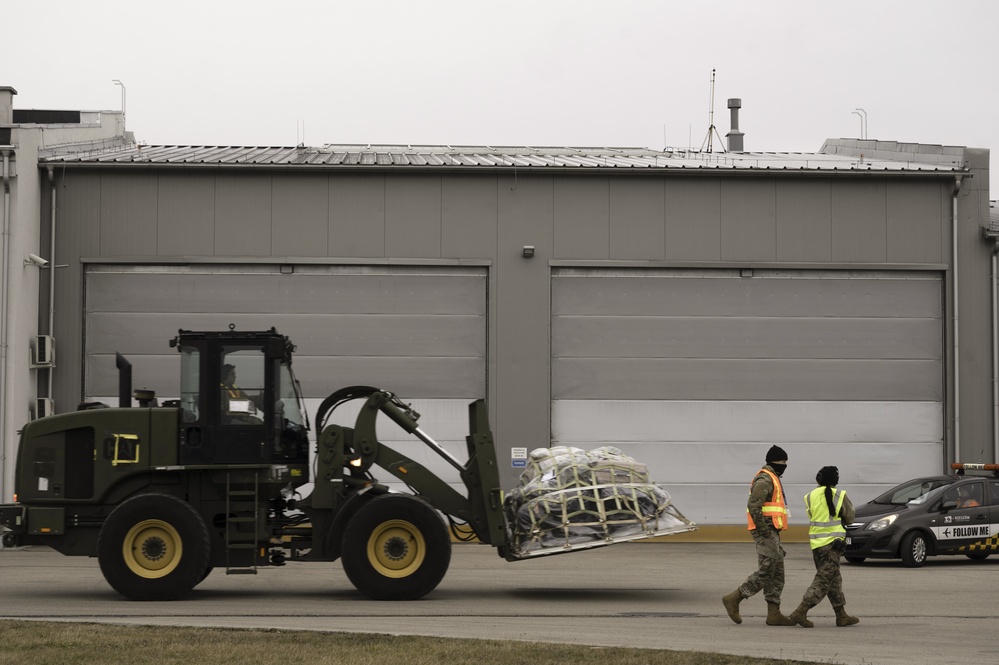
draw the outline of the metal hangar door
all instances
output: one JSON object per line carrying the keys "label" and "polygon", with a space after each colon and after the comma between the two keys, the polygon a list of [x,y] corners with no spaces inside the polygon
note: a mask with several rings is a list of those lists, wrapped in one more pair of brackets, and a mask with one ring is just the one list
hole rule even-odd
{"label": "metal hangar door", "polygon": [[[310,418],[325,395],[348,385],[371,385],[397,393],[423,415],[421,426],[454,455],[464,458],[468,401],[486,397],[487,279],[485,268],[420,266],[289,266],[256,264],[134,265],[93,264],[85,268],[84,399],[117,405],[117,375],[113,355],[120,350],[133,365],[133,387],[154,389],[160,401],[178,396],[178,354],[167,343],[180,330],[225,330],[231,324],[243,330],[276,328],[298,345],[293,368],[302,385]],[[457,473],[422,445],[407,448],[413,458],[441,474],[448,482],[458,482]],[[387,423],[379,434],[386,441],[410,439],[395,426]],[[352,425],[356,403],[336,420]]]}
{"label": "metal hangar door", "polygon": [[823,465],[839,466],[843,486],[859,503],[900,481],[939,469],[944,452],[944,333],[942,281],[940,273],[889,271],[556,269],[552,277],[552,444],[592,448],[611,445],[649,465],[653,479],[666,487],[686,516],[706,524],[744,524],[748,485],[773,443],[789,452],[789,467],[783,479],[794,524],[800,524],[801,497],[814,487],[814,476]]}

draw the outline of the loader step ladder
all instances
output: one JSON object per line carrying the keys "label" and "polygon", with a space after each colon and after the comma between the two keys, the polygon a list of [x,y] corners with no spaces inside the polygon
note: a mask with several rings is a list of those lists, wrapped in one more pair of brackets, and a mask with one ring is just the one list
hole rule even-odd
{"label": "loader step ladder", "polygon": [[[257,541],[260,530],[259,489],[259,479],[258,472],[236,471],[228,471],[226,478],[226,518],[225,535],[226,557],[226,574],[257,574]],[[240,555],[236,557],[237,563],[233,563],[233,556],[237,551]],[[252,480],[247,476],[252,472]],[[252,527],[247,530],[246,525]]]}

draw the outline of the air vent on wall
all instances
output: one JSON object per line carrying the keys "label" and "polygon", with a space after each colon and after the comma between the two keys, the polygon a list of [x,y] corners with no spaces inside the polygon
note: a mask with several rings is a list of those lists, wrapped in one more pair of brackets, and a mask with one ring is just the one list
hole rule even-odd
{"label": "air vent on wall", "polygon": [[40,335],[36,336],[35,357],[34,367],[52,367],[55,363],[54,352],[55,354],[54,343],[54,338],[48,335]]}
{"label": "air vent on wall", "polygon": [[35,401],[35,418],[38,419],[54,415],[54,400],[47,398],[37,398]]}

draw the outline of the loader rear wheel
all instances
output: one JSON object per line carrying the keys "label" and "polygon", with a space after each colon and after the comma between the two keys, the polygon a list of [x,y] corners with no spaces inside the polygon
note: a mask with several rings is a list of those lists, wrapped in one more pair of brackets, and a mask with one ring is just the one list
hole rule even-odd
{"label": "loader rear wheel", "polygon": [[341,553],[344,569],[352,584],[363,593],[377,600],[411,600],[420,598],[435,589],[446,572],[450,561],[451,545],[446,528],[437,513],[423,500],[407,495],[385,495],[369,501],[350,519],[344,532]]}
{"label": "loader rear wheel", "polygon": [[132,600],[172,600],[182,597],[204,578],[210,555],[209,533],[202,519],[190,505],[173,496],[162,494],[145,494],[127,500],[112,511],[101,530],[98,539],[98,558],[101,570],[109,584],[122,595]]}

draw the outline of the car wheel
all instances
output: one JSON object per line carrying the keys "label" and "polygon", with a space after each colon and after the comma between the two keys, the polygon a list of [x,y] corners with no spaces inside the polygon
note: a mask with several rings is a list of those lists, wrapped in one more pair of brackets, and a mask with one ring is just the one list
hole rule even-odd
{"label": "car wheel", "polygon": [[990,555],[990,552],[982,551],[978,551],[974,552],[970,552],[965,554],[969,559],[977,561],[984,560]]}
{"label": "car wheel", "polygon": [[925,535],[917,531],[906,534],[901,543],[900,554],[903,565],[907,567],[920,567],[925,563],[928,553],[928,545]]}
{"label": "car wheel", "polygon": [[844,556],[846,561],[851,564],[862,564],[866,559],[866,557],[860,556]]}

